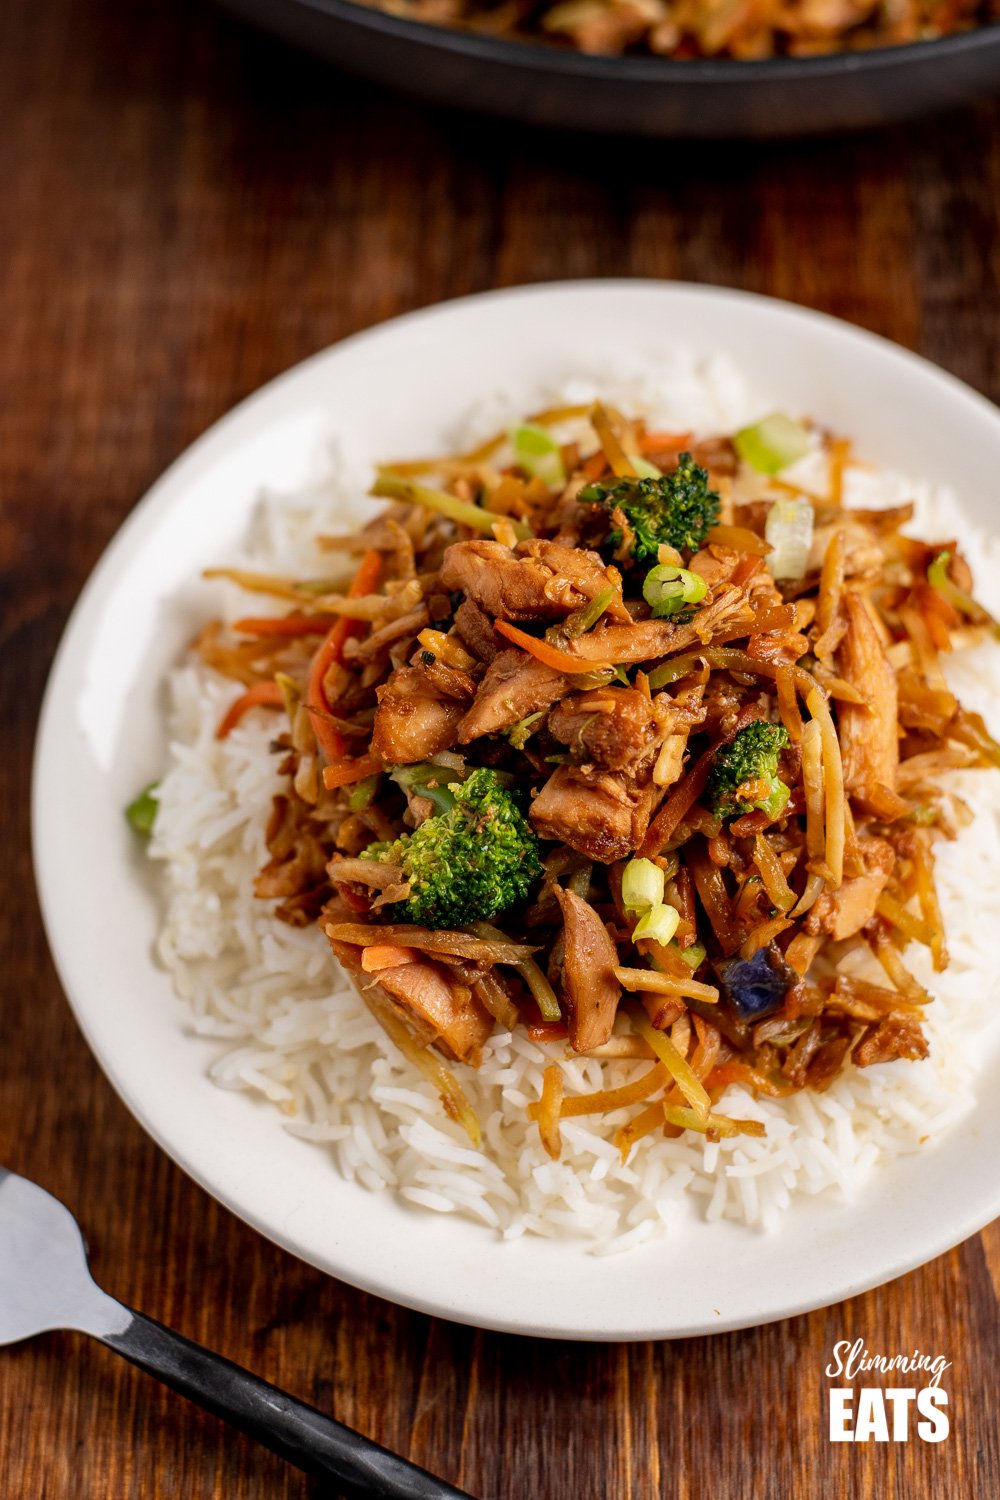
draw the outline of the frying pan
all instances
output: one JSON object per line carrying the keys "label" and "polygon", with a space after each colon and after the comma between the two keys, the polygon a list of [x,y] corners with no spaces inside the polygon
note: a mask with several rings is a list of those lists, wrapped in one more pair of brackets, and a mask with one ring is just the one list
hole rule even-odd
{"label": "frying pan", "polygon": [[746,62],[727,59],[676,61],[647,57],[593,57],[543,44],[514,42],[399,18],[348,0],[222,0],[229,10],[348,70],[420,98],[511,118],[530,125],[661,137],[738,138],[810,134],[879,125],[957,106],[1000,90],[1000,24],[944,38],[864,51],[803,58],[778,58]]}

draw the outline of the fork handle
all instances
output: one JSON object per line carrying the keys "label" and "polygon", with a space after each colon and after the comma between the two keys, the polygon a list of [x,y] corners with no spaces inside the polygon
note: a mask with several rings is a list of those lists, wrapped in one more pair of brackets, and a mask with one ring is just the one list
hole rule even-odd
{"label": "fork handle", "polygon": [[123,1331],[95,1334],[106,1344],[135,1365],[230,1423],[306,1472],[335,1481],[347,1495],[385,1500],[470,1500],[469,1496],[237,1365],[130,1308],[131,1322]]}

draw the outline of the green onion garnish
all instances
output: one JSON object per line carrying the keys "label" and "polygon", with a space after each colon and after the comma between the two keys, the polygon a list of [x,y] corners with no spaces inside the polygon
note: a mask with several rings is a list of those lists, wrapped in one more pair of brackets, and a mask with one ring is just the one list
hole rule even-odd
{"label": "green onion garnish", "polygon": [[623,908],[631,914],[641,913],[663,902],[665,879],[663,870],[649,859],[633,857],[623,871],[621,892]]}
{"label": "green onion garnish", "polygon": [[685,949],[678,948],[679,955],[694,973],[705,960],[707,950],[703,943],[697,942]]}
{"label": "green onion garnish", "polygon": [[512,748],[519,751],[523,751],[529,738],[538,724],[544,717],[546,711],[542,710],[529,715],[519,721],[507,731],[507,739]]}
{"label": "green onion garnish", "polygon": [[774,413],[737,432],[733,439],[734,447],[741,458],[754,469],[765,474],[776,474],[801,458],[808,452],[810,445],[809,432],[802,424],[781,413]]}
{"label": "green onion garnish", "polygon": [[125,815],[133,830],[142,837],[147,838],[152,834],[159,804],[158,792],[160,783],[152,782],[125,808]]}
{"label": "green onion garnish", "polygon": [[927,582],[961,614],[974,623],[987,626],[995,638],[1000,639],[1000,623],[964,589],[954,582],[949,573],[951,554],[948,549],[937,554],[927,569]]}
{"label": "green onion garnish", "polygon": [[658,564],[647,573],[643,585],[643,598],[652,608],[653,618],[664,618],[689,605],[698,603],[707,593],[707,584],[700,575],[689,570],[668,564]]}
{"label": "green onion garnish", "polygon": [[679,923],[679,913],[674,907],[668,904],[661,903],[651,907],[641,916],[632,933],[632,942],[645,938],[666,945],[673,938]]}
{"label": "green onion garnish", "polygon": [[545,428],[529,422],[516,427],[510,432],[510,441],[518,467],[533,477],[538,478],[551,489],[563,488],[567,482],[560,446]]}
{"label": "green onion garnish", "polygon": [[349,806],[351,811],[357,813],[363,811],[369,807],[379,786],[380,774],[376,773],[357,783],[351,792],[349,799]]}

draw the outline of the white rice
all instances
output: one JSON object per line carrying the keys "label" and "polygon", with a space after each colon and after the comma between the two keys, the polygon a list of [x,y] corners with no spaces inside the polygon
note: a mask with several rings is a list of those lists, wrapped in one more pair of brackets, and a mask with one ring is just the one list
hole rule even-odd
{"label": "white rice", "polygon": [[[1000,926],[1000,775],[968,771],[952,778],[977,813],[958,841],[937,843],[937,874],[952,960],[946,973],[934,975],[923,950],[911,945],[906,960],[936,997],[927,1017],[928,1060],[846,1070],[826,1092],[771,1102],[731,1088],[720,1108],[765,1122],[767,1136],[708,1143],[689,1133],[676,1141],[647,1136],[623,1166],[611,1137],[628,1112],[564,1122],[562,1160],[548,1160],[525,1108],[539,1096],[544,1068],[555,1057],[570,1093],[625,1080],[635,1066],[562,1057],[562,1046],[538,1046],[522,1034],[494,1034],[478,1072],[458,1070],[484,1127],[484,1149],[478,1153],[443,1113],[434,1090],[392,1047],[332,958],[319,930],[286,927],[251,892],[264,855],[263,829],[279,782],[269,744],[274,721],[252,714],[222,743],[214,738],[215,725],[235,694],[233,685],[199,664],[187,664],[171,676],[171,741],[151,854],[163,867],[164,915],[158,950],[199,1034],[220,1040],[212,1077],[222,1087],[257,1091],[277,1106],[285,1130],[326,1148],[339,1172],[372,1191],[391,1190],[424,1211],[467,1215],[508,1240],[524,1234],[579,1238],[597,1253],[622,1251],[673,1229],[692,1214],[773,1228],[798,1193],[856,1195],[882,1162],[930,1145],[973,1106],[976,1070],[986,1052],[984,1030],[996,1007],[995,934]],[[700,368],[678,354],[563,388],[495,398],[454,441],[476,440],[533,406],[602,395],[668,429],[724,432],[767,411],[724,358]],[[312,537],[358,515],[363,473],[338,460],[328,483],[306,494],[261,502],[243,559],[255,566],[318,570]],[[894,475],[852,468],[847,481],[847,503],[870,506],[917,500],[914,534],[959,538],[975,563],[980,597],[997,609],[1000,545],[969,526],[951,496]],[[962,701],[1000,730],[1000,646],[988,642],[949,663],[949,676]],[[819,455],[802,460],[802,483],[824,484]],[[223,588],[218,609],[245,613],[245,597]]]}

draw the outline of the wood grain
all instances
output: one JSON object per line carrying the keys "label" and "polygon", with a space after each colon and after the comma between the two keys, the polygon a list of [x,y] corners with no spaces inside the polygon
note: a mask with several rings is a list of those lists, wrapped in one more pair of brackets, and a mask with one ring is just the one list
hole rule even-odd
{"label": "wood grain", "polygon": [[[690,1342],[629,1346],[548,1345],[484,1334],[397,1309],[300,1266],[208,1200],[146,1138],[108,1087],[77,1032],[51,967],[35,904],[29,859],[27,793],[34,724],[47,667],[76,592],[116,527],[161,468],[235,401],[299,358],[379,319],[456,294],[553,277],[648,275],[735,285],[810,303],[918,349],[995,399],[1000,398],[1000,110],[989,107],[883,134],[826,142],[696,147],[540,135],[409,105],[325,70],[190,0],[6,0],[0,18],[0,724],[0,815],[5,836],[0,934],[3,1034],[0,1050],[0,1160],[44,1182],[85,1219],[97,1275],[118,1294],[489,1500],[650,1500],[654,1497],[991,1497],[1000,1493],[996,1383],[1000,1242],[997,1226],[896,1284],[837,1307],[763,1329]],[[81,1338],[52,1335],[0,1354],[0,1493],[15,1500],[288,1497],[317,1493],[297,1474]],[[833,1340],[858,1334],[882,1349],[942,1351],[952,1362],[953,1434],[940,1446],[834,1447],[827,1442],[824,1367]]]}

